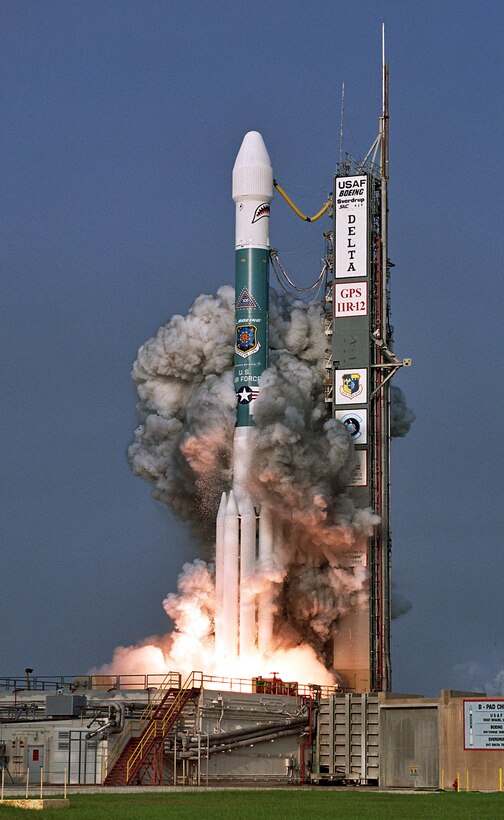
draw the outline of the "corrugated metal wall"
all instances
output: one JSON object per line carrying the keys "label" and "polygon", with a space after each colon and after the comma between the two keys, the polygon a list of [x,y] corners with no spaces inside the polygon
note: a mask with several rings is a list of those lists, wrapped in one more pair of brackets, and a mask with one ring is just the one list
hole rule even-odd
{"label": "corrugated metal wall", "polygon": [[351,693],[331,696],[328,700],[321,701],[318,716],[317,738],[312,777],[314,781],[330,780],[366,783],[370,782],[377,783],[379,776],[379,726],[378,695],[373,693],[365,694]]}

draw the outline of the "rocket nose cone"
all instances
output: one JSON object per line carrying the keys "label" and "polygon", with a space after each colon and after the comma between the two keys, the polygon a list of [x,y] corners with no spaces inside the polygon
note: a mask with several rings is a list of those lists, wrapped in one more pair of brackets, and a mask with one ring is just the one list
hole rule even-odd
{"label": "rocket nose cone", "polygon": [[271,162],[262,135],[256,131],[250,131],[245,136],[243,140],[234,165],[234,170],[240,167],[271,167]]}
{"label": "rocket nose cone", "polygon": [[256,131],[250,131],[244,137],[233,168],[233,199],[246,197],[271,200],[273,196],[273,172],[270,159],[262,135]]}

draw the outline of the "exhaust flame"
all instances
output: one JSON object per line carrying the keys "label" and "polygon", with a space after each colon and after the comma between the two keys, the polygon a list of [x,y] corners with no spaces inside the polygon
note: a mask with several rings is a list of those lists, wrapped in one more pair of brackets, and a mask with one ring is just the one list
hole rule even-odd
{"label": "exhaust flame", "polygon": [[[345,565],[346,557],[372,530],[379,518],[369,509],[356,509],[346,490],[354,462],[354,450],[345,426],[328,417],[323,392],[326,341],[320,305],[289,304],[285,296],[270,292],[270,365],[261,378],[261,391],[253,406],[257,442],[250,469],[250,494],[262,507],[268,509],[283,532],[282,547],[275,555],[275,566],[255,575],[250,582],[249,595],[267,591],[274,611],[275,628],[272,643],[261,655],[255,651],[222,665],[214,650],[215,589],[214,565],[198,559],[184,566],[178,582],[178,593],[169,593],[163,604],[176,629],[165,637],[146,640],[141,646],[117,649],[111,663],[100,672],[128,673],[202,670],[209,674],[247,677],[278,672],[285,679],[310,679],[318,683],[335,682],[331,666],[332,639],[339,616],[358,604],[366,594],[366,570]],[[234,289],[224,285],[215,296],[199,295],[185,317],[175,315],[139,352],[132,374],[138,390],[141,422],[128,453],[133,472],[153,483],[155,497],[169,506],[178,518],[188,521],[209,562],[215,559],[215,520],[222,493],[230,489],[232,478],[232,453],[236,406],[232,374],[234,350]],[[404,435],[413,419],[400,391],[392,396],[394,425],[398,435]]]}

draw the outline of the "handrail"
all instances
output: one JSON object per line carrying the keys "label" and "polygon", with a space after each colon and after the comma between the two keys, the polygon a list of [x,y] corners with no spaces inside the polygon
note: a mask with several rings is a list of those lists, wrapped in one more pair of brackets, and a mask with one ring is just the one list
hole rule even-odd
{"label": "handrail", "polygon": [[176,716],[187,699],[188,694],[191,689],[201,688],[203,681],[203,673],[193,671],[188,677],[176,695],[163,719],[152,719],[147,725],[140,737],[139,742],[128,760],[126,770],[126,782],[128,785],[130,777],[135,766],[142,760],[147,749],[145,748],[159,735],[162,740],[168,725],[174,716]]}
{"label": "handrail", "polygon": [[[120,689],[141,690],[156,689],[166,677],[166,673],[153,673],[149,674],[130,674],[126,675],[106,674],[85,674],[65,676],[31,676],[27,687],[26,676],[0,676],[0,691],[35,691],[39,692],[56,691],[61,688],[73,691],[79,690],[99,690],[108,691]],[[178,672],[169,672],[174,676],[179,676]]]}
{"label": "handrail", "polygon": [[[278,685],[270,687],[278,690],[267,693],[273,695],[277,694],[285,696],[287,692],[281,691],[283,687],[290,686],[294,686],[294,682],[289,682],[279,678],[274,679],[250,678],[232,678],[220,676],[203,674],[203,681],[205,688],[209,689],[224,688],[231,691],[235,691],[247,693],[253,693],[258,681],[261,680],[268,683]],[[333,694],[354,691],[349,689],[343,688],[336,684],[332,685],[307,684],[303,684],[295,682],[297,689],[297,695],[303,697],[310,697],[316,700],[327,697]]]}
{"label": "handrail", "polygon": [[139,719],[131,719],[128,725],[124,728],[123,732],[115,736],[116,742],[113,749],[107,753],[105,760],[105,770],[103,778],[104,782],[108,775],[112,770],[132,737],[135,730],[140,731]]}
{"label": "handrail", "polygon": [[150,702],[139,718],[131,721],[125,730],[125,734],[120,735],[122,742],[118,742],[113,751],[107,756],[105,766],[105,779],[112,770],[126,747],[129,741],[133,737],[134,729],[138,732],[137,736],[141,735],[143,726],[150,717],[161,701],[167,689],[180,689],[181,681],[181,677],[180,673],[170,672],[164,677],[160,686],[156,691],[155,695]]}
{"label": "handrail", "polygon": [[[175,683],[181,680],[180,672],[169,672],[168,674],[118,675],[89,675],[42,677],[30,677],[30,690],[26,686],[26,677],[5,676],[0,678],[0,691],[10,691],[19,693],[56,691],[60,688],[66,688],[80,693],[84,690],[101,690],[105,693],[114,690],[148,690],[153,692],[153,698],[157,699],[156,691],[170,678]],[[201,681],[211,689],[216,685],[227,688],[232,691],[253,692],[252,678],[236,678],[208,675],[204,674]],[[299,695],[310,695],[317,698],[330,696],[330,694],[350,692],[352,689],[326,685],[304,684],[298,683],[298,691]],[[180,683],[171,688],[179,688]],[[313,692],[320,693],[315,696]]]}
{"label": "handrail", "polygon": [[140,720],[141,725],[150,719],[155,711],[158,707],[165,696],[166,692],[172,689],[181,689],[181,673],[169,672],[165,677],[141,715]]}

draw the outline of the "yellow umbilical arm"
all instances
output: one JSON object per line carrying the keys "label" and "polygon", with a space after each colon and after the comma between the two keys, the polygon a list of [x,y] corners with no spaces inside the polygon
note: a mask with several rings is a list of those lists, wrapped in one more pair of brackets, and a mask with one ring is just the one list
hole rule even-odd
{"label": "yellow umbilical arm", "polygon": [[303,221],[312,222],[317,220],[328,210],[331,200],[327,201],[318,213],[311,217],[309,217],[302,213],[298,207],[294,204],[290,198],[286,193],[280,186],[274,178],[273,182],[274,186],[292,209]]}

